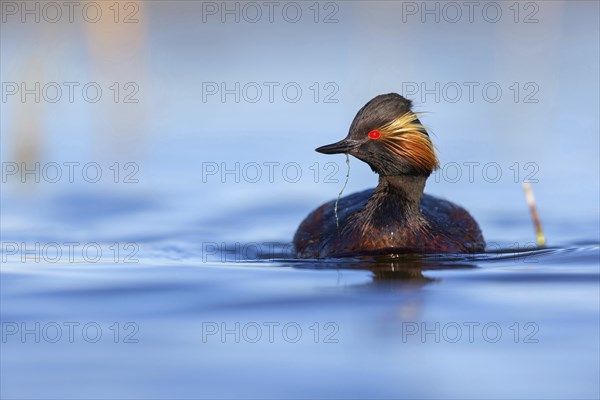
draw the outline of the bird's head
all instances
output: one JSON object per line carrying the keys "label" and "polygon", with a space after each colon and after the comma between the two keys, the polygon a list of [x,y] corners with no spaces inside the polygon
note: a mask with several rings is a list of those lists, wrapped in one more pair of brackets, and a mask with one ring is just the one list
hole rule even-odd
{"label": "bird's head", "polygon": [[374,172],[384,176],[407,175],[428,176],[440,166],[432,143],[426,130],[412,110],[412,105],[411,101],[396,93],[376,96],[359,110],[350,127],[347,137],[339,142],[317,148],[316,151],[325,154],[337,154],[344,153],[352,155],[368,164]]}

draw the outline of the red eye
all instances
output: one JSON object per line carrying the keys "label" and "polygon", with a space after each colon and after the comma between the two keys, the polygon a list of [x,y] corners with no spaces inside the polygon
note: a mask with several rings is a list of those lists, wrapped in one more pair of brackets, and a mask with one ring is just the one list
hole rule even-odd
{"label": "red eye", "polygon": [[376,140],[380,138],[381,134],[379,130],[373,130],[368,133],[369,138],[373,140]]}

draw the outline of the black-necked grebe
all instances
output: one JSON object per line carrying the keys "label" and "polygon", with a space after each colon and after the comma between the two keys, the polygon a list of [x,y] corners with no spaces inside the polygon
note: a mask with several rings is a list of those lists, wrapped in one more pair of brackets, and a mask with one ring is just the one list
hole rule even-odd
{"label": "black-necked grebe", "polygon": [[293,241],[297,257],[305,258],[348,256],[367,254],[414,253],[471,253],[485,250],[485,242],[478,224],[466,210],[455,204],[423,193],[427,178],[439,165],[432,143],[427,132],[413,111],[411,101],[396,93],[391,93],[375,97],[359,110],[350,127],[348,136],[339,142],[317,148],[318,152],[326,154],[347,153],[365,162],[380,176],[377,188],[349,195],[339,199],[336,216],[335,200],[325,203],[308,215],[298,228]]}

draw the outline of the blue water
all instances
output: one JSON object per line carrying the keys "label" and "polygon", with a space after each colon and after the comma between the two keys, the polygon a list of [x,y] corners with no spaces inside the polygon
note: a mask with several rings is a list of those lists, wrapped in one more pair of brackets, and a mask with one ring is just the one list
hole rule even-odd
{"label": "blue water", "polygon": [[[599,242],[563,245],[536,251],[504,244],[504,251],[478,255],[336,260],[291,260],[288,235],[279,241],[234,242],[205,234],[191,223],[165,235],[131,233],[127,220],[136,218],[128,201],[116,202],[97,224],[123,228],[118,243],[136,243],[139,247],[121,252],[116,263],[111,241],[92,242],[104,252],[103,260],[90,261],[95,255],[82,256],[82,244],[73,246],[73,261],[66,252],[56,264],[56,249],[36,252],[34,243],[65,242],[73,235],[67,232],[3,232],[3,242],[7,236],[28,244],[29,253],[4,254],[1,279],[2,311],[2,398],[398,398],[597,398],[599,391]],[[266,216],[248,209],[248,221],[255,219],[257,226],[278,216],[281,229],[293,230],[295,209],[283,207]],[[54,203],[56,218],[64,222],[69,204],[64,198]],[[237,226],[252,231],[237,215],[219,221],[220,226]],[[137,212],[161,212],[149,204],[149,211],[137,206]],[[84,207],[79,217],[92,214]]]}
{"label": "blue water", "polygon": [[[106,2],[103,22],[22,23],[9,14],[0,26],[1,82],[58,82],[98,83],[105,94],[97,104],[81,98],[34,102],[34,95],[2,97],[0,115],[2,169],[0,279],[0,397],[5,399],[290,398],[596,399],[600,397],[600,204],[599,3],[587,1],[521,2],[517,21],[510,3],[501,3],[503,19],[492,24],[476,13],[474,22],[421,19],[421,14],[402,14],[413,2],[320,2],[319,24],[305,2],[301,21],[221,22],[219,16],[202,21],[204,1],[136,2],[138,23],[116,24]],[[465,206],[480,223],[489,251],[471,256],[443,255],[317,260],[294,260],[290,242],[299,223],[314,208],[338,195],[347,172],[344,157],[318,155],[312,149],[343,138],[357,110],[375,94],[410,91],[436,146],[443,168],[430,178],[425,191]],[[295,83],[304,91],[301,100],[290,103],[277,91],[274,100],[206,96],[205,87],[215,82],[234,88],[236,83]],[[531,180],[548,244],[539,249],[521,185]],[[375,186],[377,178],[364,163],[352,158],[347,194]],[[497,85],[504,93],[498,102],[489,101],[478,88],[470,102],[465,82]],[[463,97],[453,102],[453,92],[415,93],[416,88],[463,88]],[[134,82],[136,103],[123,103]],[[320,23],[335,10],[336,23]],[[119,102],[114,102],[114,81],[119,84]],[[120,9],[122,19],[136,7]]]}

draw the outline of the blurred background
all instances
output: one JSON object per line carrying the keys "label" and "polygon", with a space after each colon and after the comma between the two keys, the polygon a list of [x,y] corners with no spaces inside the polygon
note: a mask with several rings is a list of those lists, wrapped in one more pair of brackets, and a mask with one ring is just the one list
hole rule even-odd
{"label": "blurred background", "polygon": [[[2,321],[8,323],[62,321],[98,321],[106,333],[113,322],[136,322],[140,344],[39,343],[2,336],[2,394],[12,398],[185,397],[315,397],[598,398],[598,353],[599,131],[599,3],[595,1],[430,2],[394,1],[241,2],[233,1],[0,1],[1,150]],[[549,246],[556,250],[534,265],[499,260],[492,268],[473,260],[474,271],[440,271],[403,275],[381,287],[368,265],[349,271],[283,261],[261,262],[274,254],[226,258],[242,244],[275,242],[287,260],[289,244],[300,221],[315,207],[338,196],[346,175],[345,157],[318,155],[313,148],[344,138],[357,111],[374,96],[394,91],[412,99],[435,143],[442,168],[429,178],[426,191],[463,205],[479,222],[490,248],[531,249],[536,240],[521,185],[531,181]],[[538,324],[540,345],[473,343],[400,343],[401,322],[420,321],[497,321],[507,333],[514,322]],[[202,321],[228,322],[297,321],[307,333],[312,323],[334,321],[339,331],[339,345],[201,342]],[[71,242],[94,243],[106,252],[98,261],[40,256],[36,246]],[[375,186],[378,178],[361,162],[351,158],[347,194]],[[111,261],[114,243],[134,245],[134,265]],[[227,247],[207,250],[206,243]]]}
{"label": "blurred background", "polygon": [[[597,238],[598,204],[598,4],[594,2],[516,2],[509,5],[484,2],[465,7],[459,3],[379,2],[259,3],[253,2],[80,2],[70,7],[41,2],[2,2],[2,170],[3,230],[13,233],[26,223],[29,228],[65,230],[64,215],[54,220],[52,211],[76,218],[81,234],[92,221],[112,232],[167,236],[196,220],[212,233],[236,240],[289,240],[302,217],[315,206],[338,195],[346,173],[343,156],[326,157],[313,152],[314,147],[344,138],[357,110],[375,95],[396,91],[412,99],[432,133],[443,167],[429,182],[426,190],[465,205],[480,221],[489,240],[527,240],[533,237],[520,183],[531,177],[550,243]],[[348,193],[376,185],[376,178],[366,165],[352,158]],[[262,226],[273,210],[283,210],[267,229],[247,235],[238,225],[238,213]],[[34,218],[29,201],[44,199]],[[514,224],[509,233],[495,228],[506,223]],[[98,169],[102,178],[93,183]],[[227,226],[214,218],[228,219]]]}

